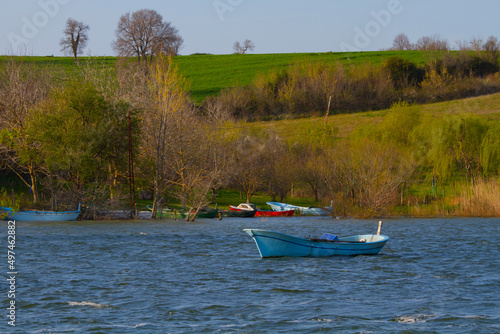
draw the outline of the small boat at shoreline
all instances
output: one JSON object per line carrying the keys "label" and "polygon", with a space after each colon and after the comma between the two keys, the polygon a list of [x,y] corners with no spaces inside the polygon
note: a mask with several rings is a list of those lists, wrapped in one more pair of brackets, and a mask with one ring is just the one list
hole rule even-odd
{"label": "small boat at shoreline", "polygon": [[272,210],[262,210],[258,208],[253,204],[249,203],[242,203],[237,206],[238,207],[230,205],[229,204],[230,209],[234,211],[254,211],[255,213],[255,217],[276,217],[293,216],[295,212],[295,210],[294,209],[290,210],[276,211]]}
{"label": "small boat at shoreline", "polygon": [[231,217],[246,218],[250,218],[255,216],[256,212],[255,210],[249,211],[244,210],[240,211],[228,210],[219,210],[219,213],[220,217]]}
{"label": "small boat at shoreline", "polygon": [[389,239],[388,236],[377,234],[364,234],[345,237],[338,237],[327,233],[320,239],[309,239],[297,237],[278,232],[270,231],[259,229],[244,229],[243,231],[250,235],[256,243],[259,252],[262,258],[275,257],[323,257],[340,255],[343,256],[366,255],[374,255],[379,253]]}
{"label": "small boat at shoreline", "polygon": [[273,202],[266,202],[274,211],[278,211],[295,210],[295,213],[299,215],[318,216],[326,216],[331,214],[331,208],[308,207],[298,206],[285,203]]}
{"label": "small boat at shoreline", "polygon": [[[166,208],[158,209],[156,217],[159,218],[175,219],[182,218],[187,218],[189,211]],[[209,209],[202,209],[197,213],[196,218],[214,218],[218,216],[218,209],[207,208]],[[153,206],[147,205],[147,209],[152,212]],[[191,210],[191,215],[195,214]]]}
{"label": "small boat at shoreline", "polygon": [[17,221],[43,221],[47,222],[68,221],[73,221],[77,219],[80,214],[81,210],[81,205],[79,204],[77,211],[41,211],[37,210],[19,211],[15,211],[10,208],[4,207],[0,207],[0,211],[1,210],[7,213],[6,218]]}

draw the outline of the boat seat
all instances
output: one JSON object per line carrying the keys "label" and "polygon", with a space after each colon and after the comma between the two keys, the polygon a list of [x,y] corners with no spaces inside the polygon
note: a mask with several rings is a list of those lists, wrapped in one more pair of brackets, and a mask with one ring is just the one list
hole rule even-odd
{"label": "boat seat", "polygon": [[321,238],[321,240],[335,241],[339,240],[337,235],[334,235],[329,233],[325,233]]}

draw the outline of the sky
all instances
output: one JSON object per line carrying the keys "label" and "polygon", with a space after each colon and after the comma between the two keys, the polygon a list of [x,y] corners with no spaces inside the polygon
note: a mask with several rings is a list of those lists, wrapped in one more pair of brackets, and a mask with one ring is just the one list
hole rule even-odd
{"label": "sky", "polygon": [[406,34],[412,43],[425,36],[438,35],[453,47],[457,41],[468,41],[479,38],[486,40],[490,35],[500,39],[500,0],[140,0],[0,0],[0,54],[7,55],[62,56],[60,43],[67,18],[72,18],[90,26],[88,45],[83,55],[100,56],[114,56],[112,44],[119,19],[124,14],[142,9],[153,9],[162,15],[164,20],[176,27],[184,41],[180,54],[187,55],[194,53],[231,54],[236,41],[252,40],[256,48],[250,53],[285,53],[357,51],[374,51],[390,48],[395,36],[401,33]]}

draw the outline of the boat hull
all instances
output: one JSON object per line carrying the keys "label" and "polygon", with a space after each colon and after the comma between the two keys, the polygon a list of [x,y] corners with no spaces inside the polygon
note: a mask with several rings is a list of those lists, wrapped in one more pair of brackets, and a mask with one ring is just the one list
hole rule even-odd
{"label": "boat hull", "polygon": [[322,208],[312,207],[302,207],[284,203],[272,202],[265,202],[275,211],[295,210],[296,214],[300,215],[315,216],[326,216],[330,214],[330,212],[329,211]]}
{"label": "boat hull", "polygon": [[[172,219],[187,218],[188,214],[188,212],[181,210],[163,209],[161,210],[157,210],[156,218],[163,218]],[[199,211],[196,217],[197,218],[214,218],[218,216],[218,212],[220,212],[216,209],[212,209],[214,210],[205,210]],[[149,205],[147,205],[148,210],[152,211],[153,207]],[[193,213],[191,213],[192,217]]]}
{"label": "boat hull", "polygon": [[[300,238],[277,232],[257,229],[244,229],[244,231],[252,237],[256,244],[262,258],[273,257],[323,257],[340,255],[341,256],[366,255],[374,255],[379,253],[389,239],[389,237],[382,235],[367,234],[341,238],[337,241],[320,240],[316,239],[315,240]],[[366,242],[360,242],[363,238]]]}
{"label": "boat hull", "polygon": [[244,211],[226,210],[219,210],[221,217],[230,217],[249,218],[254,217],[256,213],[256,211]]}
{"label": "boat hull", "polygon": [[7,207],[3,209],[11,214],[7,213],[7,218],[12,220],[19,221],[42,221],[46,222],[69,221],[73,221],[77,219],[80,214],[80,205],[77,211],[64,211],[60,212],[52,211],[39,211],[35,210],[29,211],[20,211],[13,213],[13,211]]}
{"label": "boat hull", "polygon": [[230,210],[237,212],[246,211],[255,212],[255,217],[276,217],[293,216],[295,212],[295,210],[283,210],[279,211],[269,210],[261,210],[257,208],[254,206],[250,207],[250,205],[247,207],[240,207],[243,205],[241,204],[237,207],[230,205],[229,204]]}
{"label": "boat hull", "polygon": [[[187,218],[188,214],[188,212],[182,211],[164,211],[162,212],[158,211],[157,214],[157,218],[177,219],[180,218]],[[218,213],[218,212],[214,210],[214,211],[198,213],[195,218],[213,218],[217,217]],[[193,214],[195,213],[191,213],[191,217]]]}
{"label": "boat hull", "polygon": [[295,210],[276,211],[258,210],[257,210],[255,214],[256,217],[284,217],[293,216],[295,212]]}

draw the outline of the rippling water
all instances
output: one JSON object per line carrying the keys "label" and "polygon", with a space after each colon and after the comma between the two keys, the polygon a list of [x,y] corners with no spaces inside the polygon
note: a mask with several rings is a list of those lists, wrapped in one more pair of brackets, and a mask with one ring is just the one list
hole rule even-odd
{"label": "rippling water", "polygon": [[[318,332],[349,333],[500,333],[500,219],[415,219],[385,220],[382,232],[392,238],[378,256],[261,259],[253,241],[242,228],[263,228],[305,237],[319,237],[325,232],[343,235],[377,232],[377,220],[336,220],[325,218],[292,217],[288,218],[228,218],[221,221],[209,219],[192,223],[168,221],[30,223],[17,222],[16,233],[17,278],[16,285],[16,328],[9,326],[5,316],[0,324],[0,332],[39,333],[68,333],[81,332],[104,333],[314,333]],[[7,254],[7,222],[1,222],[0,252]],[[4,315],[9,302],[5,292],[3,300]],[[5,263],[2,276],[9,272]]]}

